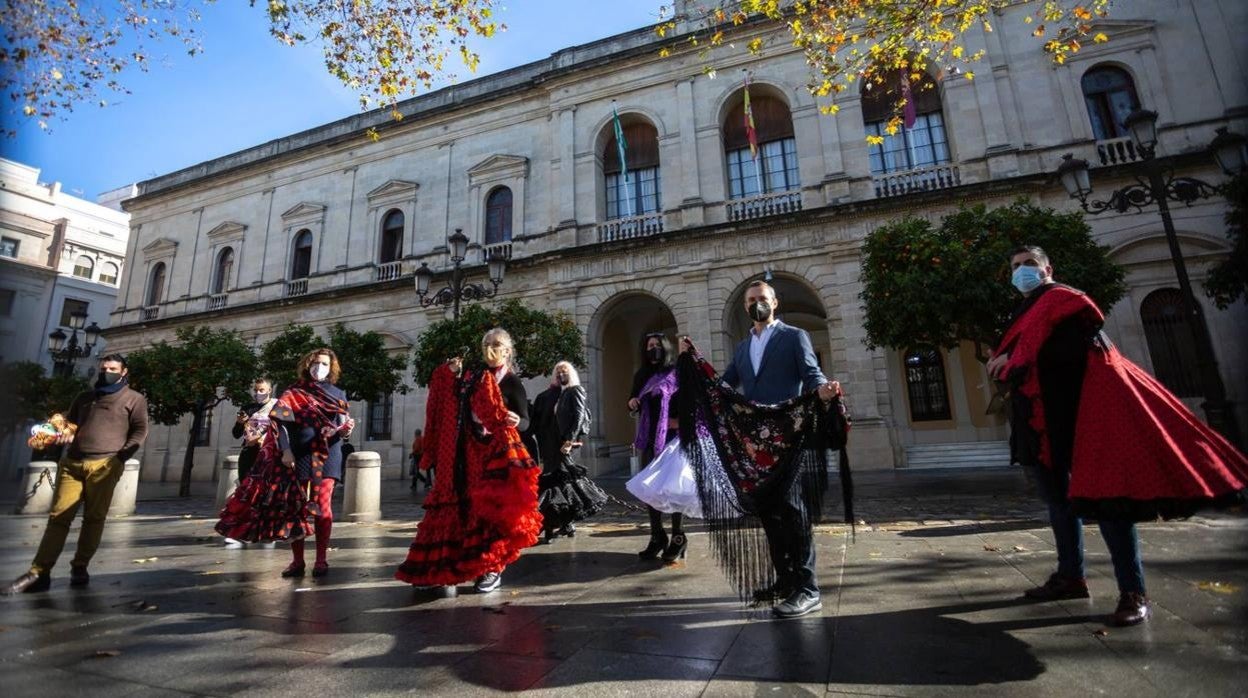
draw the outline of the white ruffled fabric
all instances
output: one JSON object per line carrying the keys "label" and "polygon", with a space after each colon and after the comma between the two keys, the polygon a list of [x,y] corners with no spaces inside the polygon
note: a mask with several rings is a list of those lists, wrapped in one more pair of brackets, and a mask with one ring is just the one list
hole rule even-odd
{"label": "white ruffled fabric", "polygon": [[679,438],[674,436],[652,462],[626,483],[628,491],[643,502],[663,513],[679,513],[696,518],[703,518],[694,474],[682,451]]}

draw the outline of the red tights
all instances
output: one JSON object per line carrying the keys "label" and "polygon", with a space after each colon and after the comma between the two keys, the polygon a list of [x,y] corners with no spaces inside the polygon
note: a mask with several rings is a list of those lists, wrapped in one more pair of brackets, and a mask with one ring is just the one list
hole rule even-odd
{"label": "red tights", "polygon": [[[333,515],[331,507],[332,497],[336,481],[330,478],[323,478],[316,490],[315,495],[316,501],[323,515],[315,517],[314,525],[316,554],[316,565],[321,566],[327,565],[327,553],[332,529]],[[305,544],[303,539],[291,542],[294,564],[299,565],[305,564],[304,558]]]}

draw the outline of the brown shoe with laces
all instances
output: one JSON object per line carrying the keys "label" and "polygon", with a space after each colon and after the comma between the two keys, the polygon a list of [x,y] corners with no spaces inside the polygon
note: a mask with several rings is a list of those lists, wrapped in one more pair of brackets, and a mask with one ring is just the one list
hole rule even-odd
{"label": "brown shoe with laces", "polygon": [[1123,592],[1120,596],[1116,611],[1108,618],[1111,625],[1121,627],[1137,625],[1147,620],[1151,612],[1151,604],[1143,593],[1133,592]]}
{"label": "brown shoe with laces", "polygon": [[1072,599],[1085,599],[1090,597],[1086,581],[1082,578],[1069,578],[1054,573],[1044,584],[1025,591],[1024,596],[1029,599],[1044,601],[1048,601]]}

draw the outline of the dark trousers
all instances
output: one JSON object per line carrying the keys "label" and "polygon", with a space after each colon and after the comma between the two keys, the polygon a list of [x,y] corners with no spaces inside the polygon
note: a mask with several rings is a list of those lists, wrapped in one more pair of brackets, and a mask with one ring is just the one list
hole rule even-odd
{"label": "dark trousers", "polygon": [[777,574],[777,582],[795,591],[805,591],[818,596],[819,591],[814,572],[816,557],[813,535],[810,520],[805,514],[800,489],[800,479],[790,490],[785,499],[759,510],[759,514],[768,542],[770,555]]}
{"label": "dark trousers", "polygon": [[[1058,574],[1068,578],[1081,579],[1085,577],[1083,531],[1083,520],[1074,514],[1067,494],[1070,476],[1068,471],[1042,473],[1040,479],[1042,493],[1048,503],[1050,523],[1054,534],[1058,558]],[[1109,551],[1120,593],[1133,592],[1145,594],[1144,578],[1136,528],[1133,521],[1105,519],[1098,522],[1104,540]]]}

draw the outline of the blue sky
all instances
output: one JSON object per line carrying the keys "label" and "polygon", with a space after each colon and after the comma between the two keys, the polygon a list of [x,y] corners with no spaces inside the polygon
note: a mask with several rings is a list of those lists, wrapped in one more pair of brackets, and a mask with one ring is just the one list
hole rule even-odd
{"label": "blue sky", "polygon": [[[89,104],[78,106],[67,120],[51,122],[52,134],[41,132],[32,122],[21,126],[15,138],[0,138],[2,156],[42,169],[41,181],[61,181],[65,191],[92,200],[101,192],[172,171],[357,113],[357,96],[325,72],[319,46],[283,47],[269,36],[262,7],[249,7],[245,0],[220,0],[205,10],[201,28],[204,54],[193,58],[179,54],[178,44],[165,41],[153,55],[167,55],[149,73],[131,72],[125,79],[131,95],[105,95],[113,105],[102,109]],[[504,0],[498,14],[509,30],[476,44],[482,59],[477,75],[471,74],[456,61],[448,62],[463,81],[547,57],[555,51],[654,23],[662,0]]]}

